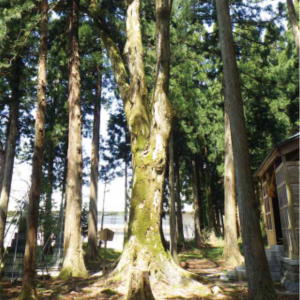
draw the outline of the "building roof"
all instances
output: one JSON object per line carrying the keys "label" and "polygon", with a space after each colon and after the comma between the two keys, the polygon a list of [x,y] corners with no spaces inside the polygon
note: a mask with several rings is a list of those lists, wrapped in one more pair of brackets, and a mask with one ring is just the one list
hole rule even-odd
{"label": "building roof", "polygon": [[293,151],[297,149],[299,149],[299,142],[300,132],[299,132],[295,134],[294,134],[275,146],[268,154],[261,164],[257,171],[256,171],[254,175],[260,177],[268,170],[271,165],[276,159],[282,155],[284,155]]}

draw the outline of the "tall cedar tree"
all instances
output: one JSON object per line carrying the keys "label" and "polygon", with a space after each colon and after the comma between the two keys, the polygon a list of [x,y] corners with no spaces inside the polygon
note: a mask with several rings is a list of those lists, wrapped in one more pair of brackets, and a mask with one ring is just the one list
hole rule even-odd
{"label": "tall cedar tree", "polygon": [[230,126],[227,113],[225,116],[225,157],[224,180],[224,248],[223,255],[226,262],[230,264],[235,266],[239,265],[243,262],[243,258],[240,252],[238,242],[237,214],[236,187],[235,181],[234,166],[232,147],[231,134]]}
{"label": "tall cedar tree", "polygon": [[18,135],[18,127],[19,107],[21,95],[20,87],[23,64],[21,57],[17,56],[13,63],[11,72],[12,72],[11,78],[9,78],[9,83],[11,87],[11,96],[9,108],[9,117],[7,129],[7,138],[6,142],[3,169],[1,169],[2,175],[1,174],[2,180],[0,194],[0,266],[3,259],[4,253],[4,247],[5,229],[9,199],[11,187],[15,154],[16,143]]}
{"label": "tall cedar tree", "polygon": [[27,220],[27,224],[26,243],[24,261],[24,271],[21,295],[19,299],[36,299],[36,294],[34,280],[35,276],[36,256],[36,247],[37,237],[38,221],[39,203],[41,188],[43,158],[43,154],[45,137],[45,120],[46,98],[46,72],[47,50],[48,20],[48,0],[42,0],[40,6],[40,12],[41,16],[40,27],[40,43],[39,52],[38,75],[37,107],[35,125],[35,135],[34,150],[32,162],[32,166],[31,185],[29,195],[29,202]]}
{"label": "tall cedar tree", "polygon": [[102,77],[102,73],[97,66],[97,72],[98,76],[96,90],[96,94],[94,104],[93,134],[92,140],[91,159],[91,164],[90,187],[90,199],[88,221],[88,250],[87,254],[89,258],[94,259],[98,256],[97,247],[97,207],[98,191],[99,169],[99,149],[100,127],[101,101]]}
{"label": "tall cedar tree", "polygon": [[62,268],[60,274],[60,278],[77,277],[85,277],[87,274],[83,258],[83,253],[81,239],[81,222],[82,190],[82,152],[81,129],[81,122],[80,91],[80,66],[79,49],[78,34],[79,12],[79,0],[71,0],[70,5],[69,30],[70,48],[69,77],[69,88],[68,107],[69,113],[68,146],[67,161],[68,159],[66,185],[66,203],[64,233],[64,259]]}
{"label": "tall cedar tree", "polygon": [[[166,253],[162,243],[159,229],[163,186],[165,176],[166,154],[171,126],[172,115],[168,95],[170,57],[169,34],[169,27],[171,8],[171,0],[155,0],[157,46],[156,51],[156,72],[154,90],[152,97],[148,93],[145,78],[140,13],[140,0],[127,1],[126,32],[127,39],[124,52],[127,56],[128,68],[124,65],[124,60],[118,48],[106,31],[102,30],[102,38],[113,66],[115,76],[124,105],[128,125],[131,136],[131,148],[133,164],[133,184],[128,235],[128,240],[116,269],[112,272],[111,277],[120,283],[126,299],[153,300],[152,290],[158,293],[154,296],[160,298],[162,291],[178,295],[179,290],[184,288],[185,294],[198,292],[204,294],[208,294],[209,290],[191,278],[191,274],[180,268],[173,260],[170,254]],[[155,289],[159,286],[163,285],[164,289]]]}
{"label": "tall cedar tree", "polygon": [[247,136],[244,115],[243,104],[241,96],[239,75],[236,61],[229,9],[229,4],[227,0],[217,0],[216,2],[220,44],[223,63],[224,80],[225,112],[229,120],[232,138],[233,155],[237,187],[238,202],[240,219],[246,266],[248,280],[249,298],[257,300],[270,299],[276,299],[276,295],[273,286],[263,244],[259,223],[258,205],[255,198],[250,166],[249,151],[247,141]]}

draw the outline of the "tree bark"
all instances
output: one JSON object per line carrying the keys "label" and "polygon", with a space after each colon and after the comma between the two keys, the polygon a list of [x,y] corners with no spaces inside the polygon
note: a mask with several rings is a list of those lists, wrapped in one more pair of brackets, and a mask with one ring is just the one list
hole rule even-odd
{"label": "tree bark", "polygon": [[53,172],[54,162],[54,147],[52,143],[51,141],[48,149],[49,155],[48,167],[47,186],[47,187],[45,203],[45,214],[44,235],[44,253],[48,255],[51,248],[51,240],[50,242],[51,235],[53,231],[52,224],[53,226],[52,219],[52,196],[53,192],[54,176]]}
{"label": "tree bark", "polygon": [[234,266],[240,265],[243,261],[239,248],[238,243],[237,220],[236,192],[233,157],[230,126],[227,113],[225,116],[225,171],[224,178],[224,210],[225,214],[224,221],[224,246],[223,255],[226,262],[231,265]]}
{"label": "tree bark", "polygon": [[90,188],[90,202],[88,220],[88,244],[87,255],[90,259],[94,259],[98,257],[97,244],[97,227],[98,213],[97,209],[98,195],[99,166],[99,150],[100,128],[101,102],[102,75],[100,69],[97,70],[98,76],[96,91],[96,96],[94,106],[93,134],[92,142],[91,163]]}
{"label": "tree bark", "polygon": [[[110,275],[112,281],[121,281],[119,287],[127,300],[137,299],[152,299],[152,292],[155,298],[161,298],[162,291],[168,291],[170,295],[178,294],[178,290],[183,289],[185,294],[194,293],[197,288],[203,288],[203,294],[207,294],[208,290],[199,283],[190,279],[191,275],[175,264],[171,256],[164,251],[159,231],[163,184],[165,176],[166,157],[172,117],[168,94],[170,53],[169,40],[169,27],[171,4],[169,0],[155,0],[157,39],[157,56],[156,77],[153,95],[151,99],[147,93],[144,70],[140,15],[140,0],[128,1],[126,25],[127,41],[125,48],[130,76],[130,84],[127,90],[127,82],[123,82],[116,73],[116,80],[119,85],[119,91],[129,98],[123,98],[127,120],[131,136],[131,146],[133,165],[133,186],[131,202],[129,226],[129,238],[116,269]],[[114,52],[115,48],[105,37],[104,41],[111,59],[118,59],[118,55]],[[111,63],[116,71],[122,65],[122,61],[118,60]],[[144,277],[147,273],[150,280],[137,281]],[[137,287],[133,295],[133,286]],[[160,285],[160,289],[155,288]]]}
{"label": "tree bark", "polygon": [[31,185],[29,195],[29,201],[27,217],[27,226],[26,241],[24,261],[24,270],[21,295],[20,299],[36,299],[35,280],[36,254],[37,233],[38,225],[39,202],[40,196],[42,177],[43,156],[45,136],[45,120],[46,98],[46,81],[47,47],[48,25],[48,0],[43,0],[40,5],[41,20],[40,23],[40,38],[39,59],[38,74],[37,107],[35,125],[35,132],[34,151],[32,161],[32,166]]}
{"label": "tree bark", "polygon": [[80,96],[80,73],[79,68],[80,64],[78,34],[79,10],[79,0],[73,0],[69,2],[71,7],[69,21],[70,47],[69,82],[69,93],[68,102],[69,118],[68,151],[67,155],[68,159],[66,186],[66,206],[64,232],[64,259],[62,268],[60,273],[60,277],[65,279],[71,277],[85,277],[87,274],[83,258],[83,253],[81,239],[81,223],[80,219],[81,215],[82,197],[82,155],[81,132],[81,119]]}
{"label": "tree bark", "polygon": [[125,245],[128,239],[128,212],[130,205],[128,197],[128,166],[127,162],[125,162],[124,171],[124,225],[124,245]]}
{"label": "tree bark", "polygon": [[3,148],[1,141],[0,144],[0,194],[2,189],[2,184],[4,172],[2,171],[4,171],[5,159],[5,151],[4,146]]}
{"label": "tree bark", "polygon": [[219,1],[216,1],[218,24],[219,22],[219,34],[224,74],[225,102],[225,113],[228,117],[231,129],[233,154],[238,202],[239,209],[246,268],[247,272],[249,296],[250,299],[276,299],[276,295],[273,286],[263,244],[259,223],[258,207],[255,198],[250,167],[249,151],[248,146],[243,107],[240,88],[240,82],[236,60],[229,11],[229,5],[227,0]]}
{"label": "tree bark", "polygon": [[176,224],[175,199],[176,195],[175,186],[174,162],[174,144],[173,135],[171,132],[171,135],[169,143],[169,186],[170,190],[169,201],[169,214],[170,236],[170,252],[173,257],[175,261],[178,261],[177,254],[177,239]]}
{"label": "tree bark", "polygon": [[288,10],[289,20],[291,24],[292,30],[294,36],[297,52],[299,57],[300,41],[300,29],[298,21],[298,19],[293,0],[287,0],[287,4]]}
{"label": "tree bark", "polygon": [[178,240],[179,244],[184,244],[184,232],[183,228],[182,209],[182,205],[180,191],[180,182],[179,165],[178,158],[176,158],[175,167],[174,174],[175,172],[175,179],[176,205],[176,222],[177,228]]}
{"label": "tree bark", "polygon": [[0,193],[0,266],[3,260],[4,252],[4,246],[5,230],[8,207],[11,187],[15,154],[16,143],[18,135],[18,127],[19,105],[21,95],[20,88],[20,83],[21,79],[20,77],[23,64],[21,58],[17,57],[12,68],[12,78],[10,82],[12,95],[11,98],[9,116],[9,120],[7,128],[7,137],[5,149],[4,163],[3,166],[2,183]]}
{"label": "tree bark", "polygon": [[199,185],[198,187],[199,182],[197,172],[196,159],[195,157],[192,161],[192,179],[193,199],[194,215],[195,237],[195,241],[196,245],[200,248],[203,245],[201,235],[201,221],[200,223],[201,217],[201,207],[200,200]]}

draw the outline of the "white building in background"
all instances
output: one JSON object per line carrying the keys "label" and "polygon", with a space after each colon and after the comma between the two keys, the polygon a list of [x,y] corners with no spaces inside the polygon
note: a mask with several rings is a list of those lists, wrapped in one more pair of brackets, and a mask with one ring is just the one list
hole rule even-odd
{"label": "white building in background", "polygon": [[[124,229],[125,225],[124,220],[124,212],[116,213],[110,213],[108,212],[104,214],[104,224],[103,229],[108,228],[114,232],[114,237],[112,241],[107,241],[107,247],[110,248],[121,251],[123,249],[124,235]],[[186,240],[194,238],[194,227],[193,212],[187,212],[183,214],[183,222],[184,236]],[[163,229],[164,235],[166,240],[169,241],[170,237],[169,222],[169,218],[167,215],[163,220]],[[101,212],[98,215],[98,224],[101,224]]]}
{"label": "white building in background", "polygon": [[[124,212],[106,212],[104,215],[104,220],[103,229],[108,228],[114,232],[114,237],[112,241],[107,241],[107,247],[120,251],[123,249],[125,224],[124,219]],[[183,227],[184,235],[185,239],[192,239],[194,236],[194,217],[192,212],[184,212],[183,215]],[[7,224],[6,229],[7,233],[5,238],[4,245],[6,247],[11,247],[13,239],[16,235],[18,228],[16,222],[12,222],[15,217],[9,217],[7,220]],[[165,238],[169,242],[170,238],[169,217],[167,215],[163,220],[163,230]],[[100,228],[102,213],[98,212],[98,229],[100,232]],[[43,243],[40,235],[38,235],[38,244],[42,245]],[[87,242],[87,237],[85,237],[84,241]]]}
{"label": "white building in background", "polygon": [[[125,223],[124,222],[124,212],[107,212],[104,216],[104,224],[103,229],[108,228],[114,232],[114,237],[112,241],[107,241],[107,247],[120,251],[123,249]],[[183,226],[185,239],[192,239],[194,236],[194,229],[193,212],[187,212],[183,214]],[[17,232],[17,223],[12,223],[13,217],[9,217],[6,228],[7,232],[5,240],[5,247],[9,247],[12,245],[12,241],[15,236]],[[163,220],[163,229],[164,235],[166,240],[169,241],[170,237],[169,224],[169,218],[167,215]],[[102,214],[98,212],[98,231],[100,228]],[[40,235],[38,235],[38,244],[42,246],[42,241]],[[87,240],[87,236],[84,240],[86,242]]]}

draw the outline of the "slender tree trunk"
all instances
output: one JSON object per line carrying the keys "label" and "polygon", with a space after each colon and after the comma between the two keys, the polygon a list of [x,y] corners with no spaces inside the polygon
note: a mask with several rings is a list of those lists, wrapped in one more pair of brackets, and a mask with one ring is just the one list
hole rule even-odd
{"label": "slender tree trunk", "polygon": [[177,254],[177,241],[176,222],[176,218],[175,213],[176,215],[175,206],[175,199],[176,195],[175,186],[174,162],[174,146],[173,133],[171,133],[171,135],[169,143],[169,186],[170,190],[169,203],[169,214],[170,236],[170,252],[173,257],[175,261],[178,261]]}
{"label": "slender tree trunk", "polygon": [[291,24],[292,30],[294,36],[297,52],[299,57],[300,41],[300,30],[299,23],[293,0],[287,0],[287,4],[288,10],[289,20]]}
{"label": "slender tree trunk", "polygon": [[88,248],[87,255],[90,259],[94,259],[98,257],[97,244],[97,227],[98,213],[97,209],[98,195],[99,166],[99,150],[100,128],[101,102],[102,75],[100,69],[97,70],[98,76],[96,92],[96,95],[94,107],[93,135],[92,141],[91,164],[90,189],[90,202],[88,220]]}
{"label": "slender tree trunk", "polygon": [[41,18],[40,25],[40,44],[39,57],[38,80],[37,103],[37,108],[35,124],[35,135],[34,150],[32,162],[32,166],[31,185],[29,195],[29,202],[27,218],[27,224],[26,243],[24,261],[24,272],[20,299],[36,299],[35,282],[36,252],[38,221],[39,204],[42,174],[43,156],[45,133],[45,120],[46,98],[46,74],[47,52],[48,20],[48,0],[43,0],[40,5]]}
{"label": "slender tree trunk", "polygon": [[174,174],[175,172],[175,191],[176,193],[175,197],[176,203],[176,223],[177,227],[178,241],[180,244],[184,244],[184,235],[183,224],[182,209],[182,205],[180,191],[180,182],[179,169],[179,165],[178,158],[176,158],[175,167]]}
{"label": "slender tree trunk", "polygon": [[2,184],[4,172],[5,156],[5,151],[4,146],[3,148],[1,141],[0,144],[0,194],[2,189]]}
{"label": "slender tree trunk", "polygon": [[47,185],[47,189],[45,203],[45,214],[44,235],[44,253],[48,254],[51,248],[51,240],[50,242],[51,235],[53,231],[52,212],[52,198],[53,190],[54,178],[53,174],[54,160],[54,151],[52,141],[51,144],[48,149],[49,155],[48,168]]}
{"label": "slender tree trunk", "polygon": [[221,50],[224,67],[225,99],[225,113],[228,117],[231,130],[233,154],[238,202],[246,267],[248,280],[249,297],[256,300],[261,299],[276,299],[276,295],[273,286],[263,244],[259,223],[258,205],[255,201],[254,191],[250,167],[249,151],[248,146],[243,107],[240,88],[240,82],[234,49],[234,45],[229,12],[229,5],[227,0],[219,1],[216,2]]}
{"label": "slender tree trunk", "polygon": [[212,185],[213,176],[210,171],[208,166],[208,170],[206,170],[205,179],[205,186],[206,204],[206,212],[203,212],[206,214],[207,218],[207,223],[206,225],[209,232],[212,233],[213,231],[213,221],[214,217],[213,213],[212,196],[212,189],[211,185]]}
{"label": "slender tree trunk", "polygon": [[22,62],[20,57],[17,57],[12,69],[13,76],[10,83],[12,91],[12,95],[10,104],[9,119],[7,130],[7,137],[5,149],[4,164],[3,169],[1,190],[0,191],[0,267],[2,262],[4,253],[4,246],[5,230],[8,207],[11,187],[15,154],[16,143],[18,134],[18,127],[19,105],[21,95],[20,90],[20,77],[22,66]]}
{"label": "slender tree trunk", "polygon": [[231,265],[235,266],[240,265],[243,261],[239,248],[238,244],[237,221],[236,191],[234,169],[233,154],[232,150],[231,133],[230,126],[227,113],[225,116],[225,163],[224,186],[224,209],[225,213],[224,222],[224,247],[223,254],[225,261]]}
{"label": "slender tree trunk", "polygon": [[128,234],[128,210],[129,206],[128,195],[128,167],[127,162],[125,162],[124,173],[124,225],[124,246],[128,239],[127,232]]}
{"label": "slender tree trunk", "polygon": [[192,178],[193,198],[194,216],[195,236],[195,241],[196,245],[200,248],[202,246],[201,229],[201,221],[200,223],[201,213],[200,196],[198,182],[199,184],[197,173],[196,160],[195,157],[192,161]]}
{"label": "slender tree trunk", "polygon": [[80,96],[80,73],[79,68],[80,64],[78,34],[79,10],[79,0],[73,0],[69,2],[71,7],[69,20],[70,48],[69,81],[69,89],[68,106],[69,114],[68,155],[67,153],[68,161],[66,185],[66,206],[64,232],[64,259],[62,268],[60,274],[60,278],[79,277],[84,277],[88,275],[84,264],[81,238],[81,222],[82,190],[82,155],[81,132],[81,119]]}
{"label": "slender tree trunk", "polygon": [[[192,280],[189,273],[179,267],[169,254],[165,252],[160,235],[160,218],[163,187],[165,176],[166,157],[172,117],[168,96],[170,55],[169,36],[169,27],[171,4],[169,0],[155,0],[157,39],[157,61],[154,93],[151,99],[147,93],[144,70],[140,15],[140,0],[128,1],[126,26],[127,34],[127,41],[125,49],[129,66],[130,84],[122,82],[122,75],[126,68],[121,68],[122,64],[119,60],[111,41],[104,37],[104,41],[108,50],[115,71],[121,71],[116,74],[116,82],[121,83],[120,90],[125,106],[127,121],[131,135],[131,145],[134,175],[129,224],[129,238],[121,257],[118,265],[111,275],[111,280],[121,281],[120,289],[125,293],[125,299],[130,300],[136,299],[143,300],[154,300],[153,291],[157,293],[154,298],[165,298],[158,294],[167,289],[170,295],[178,295],[178,289],[185,288],[185,293],[195,293],[195,289],[202,288],[203,294],[207,294],[208,290],[197,282]],[[157,286],[163,288],[158,290]]]}
{"label": "slender tree trunk", "polygon": [[100,227],[102,231],[104,229],[104,225],[105,211],[105,206],[106,190],[106,184],[107,184],[105,180],[104,185],[103,196],[102,205],[102,209],[101,222],[101,226]]}

